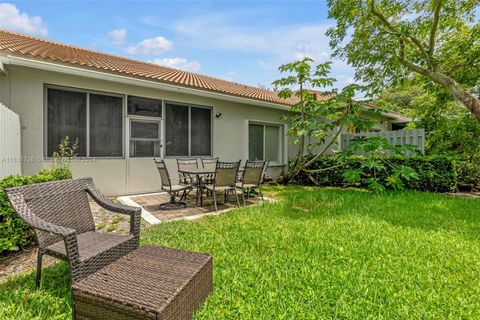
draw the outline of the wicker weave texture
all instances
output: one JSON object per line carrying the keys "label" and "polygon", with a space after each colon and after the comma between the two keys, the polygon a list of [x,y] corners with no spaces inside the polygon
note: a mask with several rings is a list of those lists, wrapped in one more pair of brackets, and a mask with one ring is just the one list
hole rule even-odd
{"label": "wicker weave texture", "polygon": [[[39,245],[39,260],[43,254],[49,254],[69,261],[72,280],[77,281],[89,275],[137,248],[139,239],[141,213],[141,209],[112,203],[98,191],[91,178],[74,179],[36,184],[6,189],[7,195],[13,207],[23,220],[32,227],[35,231]],[[119,235],[104,235],[101,240],[96,233],[87,195],[91,196],[99,205],[110,211],[130,216],[130,236],[123,236],[122,241],[118,240]]]}
{"label": "wicker weave texture", "polygon": [[92,275],[73,285],[73,293],[75,298],[77,319],[158,319],[173,320],[190,319],[195,311],[201,306],[213,289],[212,276],[212,257],[206,254],[180,250],[165,247],[143,246]]}

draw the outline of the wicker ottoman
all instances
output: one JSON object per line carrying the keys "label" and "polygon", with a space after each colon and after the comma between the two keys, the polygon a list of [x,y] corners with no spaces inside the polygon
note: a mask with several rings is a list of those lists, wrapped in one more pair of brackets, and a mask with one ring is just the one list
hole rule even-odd
{"label": "wicker ottoman", "polygon": [[207,254],[191,252],[164,247],[148,246],[143,246],[91,275],[73,284],[74,307],[76,319],[159,319],[169,320],[190,319],[195,311],[201,306],[213,289],[212,278],[212,257]]}

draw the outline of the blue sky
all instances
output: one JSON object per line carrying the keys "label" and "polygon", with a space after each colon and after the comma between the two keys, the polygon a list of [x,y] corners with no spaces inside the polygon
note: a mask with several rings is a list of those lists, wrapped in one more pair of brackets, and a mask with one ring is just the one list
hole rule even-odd
{"label": "blue sky", "polygon": [[[327,19],[326,1],[119,1],[12,1],[4,2],[0,0],[0,28],[26,33],[73,45],[171,66],[246,84],[271,86],[272,81],[279,77],[277,69],[280,64],[308,55],[319,62],[328,59],[330,52],[328,40],[324,33],[333,22]],[[353,70],[342,61],[333,61],[333,76],[338,79],[335,87],[341,87],[353,81]]]}

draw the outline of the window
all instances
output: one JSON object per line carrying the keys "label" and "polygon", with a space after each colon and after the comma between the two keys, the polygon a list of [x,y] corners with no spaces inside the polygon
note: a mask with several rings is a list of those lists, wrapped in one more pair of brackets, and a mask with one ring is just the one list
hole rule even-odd
{"label": "window", "polygon": [[123,99],[118,96],[75,90],[46,87],[46,156],[51,157],[63,139],[67,136],[73,141],[79,139],[78,156],[105,157],[123,157]]}
{"label": "window", "polygon": [[90,102],[90,151],[89,156],[98,157],[123,157],[123,141],[122,137],[123,133],[123,122],[122,99],[121,97],[101,95],[97,94],[89,94]]}
{"label": "window", "polygon": [[166,147],[165,152],[166,156],[212,156],[211,138],[212,134],[212,112],[211,108],[191,106],[169,103],[165,106],[166,116]]}
{"label": "window", "polygon": [[132,96],[128,96],[128,115],[142,116],[157,117],[162,117],[162,100],[140,97]]}
{"label": "window", "polygon": [[129,151],[130,157],[161,157],[161,142],[162,100],[135,96],[128,96],[127,100],[128,114],[130,121],[130,140]]}
{"label": "window", "polygon": [[160,122],[153,122],[137,120],[130,120],[130,157],[159,157],[160,155],[161,142],[160,137]]}
{"label": "window", "polygon": [[269,160],[274,163],[282,163],[282,158],[281,154],[282,146],[282,133],[281,126],[277,125],[264,124],[250,123],[248,129],[248,153],[249,151],[248,157],[250,161],[261,160]]}

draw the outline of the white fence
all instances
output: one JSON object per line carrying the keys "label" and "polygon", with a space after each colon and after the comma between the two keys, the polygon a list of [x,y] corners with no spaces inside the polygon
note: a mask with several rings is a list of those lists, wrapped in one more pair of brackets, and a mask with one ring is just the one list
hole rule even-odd
{"label": "white fence", "polygon": [[18,115],[0,103],[0,179],[7,176],[17,174],[21,174],[21,153],[20,120]]}
{"label": "white fence", "polygon": [[424,129],[416,129],[414,130],[392,131],[376,132],[364,133],[342,134],[341,139],[341,147],[342,151],[346,150],[346,149],[353,139],[360,137],[382,137],[386,138],[388,142],[392,145],[409,145],[417,147],[421,154],[424,154],[425,143],[425,134]]}

